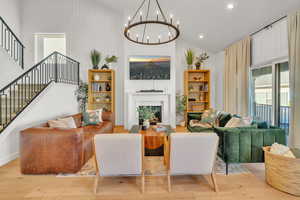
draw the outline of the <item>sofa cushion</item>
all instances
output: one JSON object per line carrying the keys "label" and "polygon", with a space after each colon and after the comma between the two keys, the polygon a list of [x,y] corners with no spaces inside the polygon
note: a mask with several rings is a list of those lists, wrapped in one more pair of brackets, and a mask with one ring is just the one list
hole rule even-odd
{"label": "sofa cushion", "polygon": [[221,127],[225,127],[225,126],[232,117],[233,116],[229,113],[223,112],[221,114],[220,112],[217,119],[218,123],[218,126]]}
{"label": "sofa cushion", "polygon": [[253,120],[252,125],[258,125],[256,126],[260,129],[268,129],[269,127],[268,123],[265,121],[257,120]]}
{"label": "sofa cushion", "polygon": [[83,127],[85,133],[96,134],[107,133],[111,133],[113,128],[113,123],[109,121],[105,121],[96,125],[88,125]]}
{"label": "sofa cushion", "polygon": [[218,116],[218,111],[217,111],[213,109],[208,109],[210,110],[205,110],[202,115],[201,118],[201,122],[209,123],[211,124],[215,124]]}
{"label": "sofa cushion", "polygon": [[66,117],[68,118],[64,118],[55,120],[49,120],[48,123],[50,128],[56,128],[69,129],[76,128],[76,125],[73,118],[71,117]]}
{"label": "sofa cushion", "polygon": [[100,123],[99,118],[99,116],[100,112],[96,111],[92,111],[88,112],[84,112],[83,115],[83,124],[84,126],[91,125],[96,125]]}

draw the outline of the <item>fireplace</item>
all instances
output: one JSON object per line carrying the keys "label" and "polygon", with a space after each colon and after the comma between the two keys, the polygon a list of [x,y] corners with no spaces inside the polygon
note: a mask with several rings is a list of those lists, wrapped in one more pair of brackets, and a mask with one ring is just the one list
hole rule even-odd
{"label": "fireplace", "polygon": [[[157,123],[161,123],[162,121],[162,106],[139,106],[139,108],[150,108],[154,114],[154,118],[150,119],[150,124],[152,125],[156,125]],[[142,125],[143,119],[140,118],[140,115],[139,117],[139,124]]]}

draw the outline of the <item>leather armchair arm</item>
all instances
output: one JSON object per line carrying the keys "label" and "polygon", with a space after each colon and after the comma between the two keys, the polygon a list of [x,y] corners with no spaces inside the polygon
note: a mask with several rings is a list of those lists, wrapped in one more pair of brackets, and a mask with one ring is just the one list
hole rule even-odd
{"label": "leather armchair arm", "polygon": [[21,131],[20,143],[21,161],[21,169],[22,173],[27,174],[48,174],[60,172],[71,172],[71,171],[75,172],[80,169],[81,166],[84,161],[84,152],[83,148],[84,142],[84,133],[82,128],[70,129],[64,129],[41,127],[36,128],[31,128]]}
{"label": "leather armchair arm", "polygon": [[115,122],[115,118],[114,113],[110,112],[104,112],[103,111],[102,116],[103,121],[111,121],[113,124],[113,126]]}

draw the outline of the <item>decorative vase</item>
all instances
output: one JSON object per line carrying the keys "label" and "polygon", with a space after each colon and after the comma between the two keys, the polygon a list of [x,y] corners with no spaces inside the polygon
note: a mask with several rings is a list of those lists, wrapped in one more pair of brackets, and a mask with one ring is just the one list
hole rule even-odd
{"label": "decorative vase", "polygon": [[188,65],[188,70],[192,70],[193,69],[193,65]]}
{"label": "decorative vase", "polygon": [[109,83],[106,83],[106,91],[111,91],[111,88]]}
{"label": "decorative vase", "polygon": [[100,76],[97,74],[94,75],[94,80],[97,81],[99,81],[100,80]]}
{"label": "decorative vase", "polygon": [[143,125],[144,126],[145,126],[147,130],[150,126],[150,122],[147,118],[147,120],[144,120]]}
{"label": "decorative vase", "polygon": [[96,70],[100,68],[96,65],[94,66],[93,67],[94,70]]}
{"label": "decorative vase", "polygon": [[200,70],[201,68],[202,63],[199,62],[195,63],[196,69],[196,70]]}
{"label": "decorative vase", "polygon": [[104,64],[101,69],[104,70],[108,70],[109,68],[110,67],[106,64]]}

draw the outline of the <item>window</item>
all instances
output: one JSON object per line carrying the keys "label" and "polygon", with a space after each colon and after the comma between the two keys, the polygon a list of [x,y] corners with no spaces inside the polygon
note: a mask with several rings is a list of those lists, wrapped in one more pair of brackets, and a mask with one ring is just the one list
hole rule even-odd
{"label": "window", "polygon": [[35,37],[35,61],[36,63],[45,58],[49,55],[55,51],[59,52],[65,55],[66,55],[66,41],[65,34],[36,34]]}
{"label": "window", "polygon": [[257,68],[251,69],[251,86],[250,84],[251,92],[250,98],[251,106],[252,116],[257,119],[266,121],[270,124],[278,126],[285,129],[288,133],[290,117],[289,119],[290,111],[290,98],[289,75],[289,69],[288,62],[277,62],[269,65],[264,66]]}

